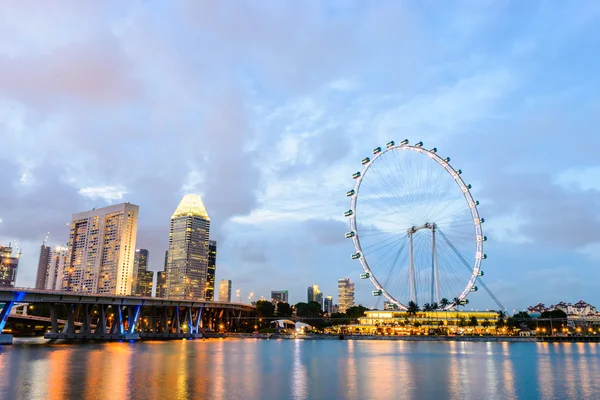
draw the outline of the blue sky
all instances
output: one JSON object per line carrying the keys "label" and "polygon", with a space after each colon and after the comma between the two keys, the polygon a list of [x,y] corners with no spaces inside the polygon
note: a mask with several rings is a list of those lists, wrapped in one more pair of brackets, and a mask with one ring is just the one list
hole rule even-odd
{"label": "blue sky", "polygon": [[[185,192],[201,193],[212,219],[212,235],[219,243],[217,278],[231,279],[243,295],[268,296],[271,289],[289,289],[291,302],[304,301],[308,285],[319,284],[326,295],[335,295],[337,278],[349,277],[357,282],[357,301],[369,306],[375,305],[369,282],[359,280],[360,267],[348,257],[353,247],[343,236],[348,224],[341,215],[349,206],[345,193],[353,184],[351,176],[371,149],[390,140],[408,139],[436,147],[464,172],[486,220],[486,282],[508,309],[524,308],[533,303],[586,300],[600,305],[597,283],[600,276],[600,165],[597,153],[600,143],[600,82],[600,5],[595,1],[462,2],[416,1],[196,2],[100,2],[58,1],[47,5],[31,1],[0,1],[0,168],[3,182],[0,194],[0,242],[18,241],[23,253],[17,284],[33,285],[39,245],[49,230],[51,245],[66,242],[71,213],[127,200],[140,206],[138,246],[150,249],[150,269],[161,269],[168,240],[169,217]],[[473,308],[494,307],[482,291],[470,297]]]}

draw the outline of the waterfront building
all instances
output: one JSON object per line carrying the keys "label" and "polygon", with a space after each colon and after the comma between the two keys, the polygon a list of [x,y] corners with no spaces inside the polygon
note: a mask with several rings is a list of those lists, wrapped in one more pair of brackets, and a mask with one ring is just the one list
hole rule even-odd
{"label": "waterfront building", "polygon": [[542,303],[538,303],[537,305],[528,307],[528,314],[533,317],[539,317],[544,312],[558,310],[562,311],[566,314],[568,319],[600,319],[600,314],[597,310],[596,307],[580,299],[576,304],[566,303],[562,301],[554,305],[551,305],[547,307]]}
{"label": "waterfront building", "polygon": [[231,295],[232,281],[230,280],[220,280],[219,283],[219,301],[227,302],[231,302]]}
{"label": "waterfront building", "polygon": [[205,298],[208,301],[213,301],[214,299],[215,280],[216,268],[217,246],[217,242],[215,241],[209,240],[208,264],[207,269],[206,287]]}
{"label": "waterfront building", "polygon": [[271,291],[271,302],[276,305],[278,302],[288,303],[288,291],[286,290],[282,290],[278,291]]}
{"label": "waterfront building", "polygon": [[134,263],[139,207],[128,202],[116,205],[94,209],[90,211],[74,214],[72,218],[69,241],[67,246],[69,251],[69,265],[63,276],[62,290],[74,292],[125,295],[130,295],[134,288],[136,274]]}
{"label": "waterfront building", "polygon": [[48,267],[51,248],[50,246],[46,246],[44,242],[41,246],[40,253],[37,270],[35,288],[38,289],[46,289],[46,278],[48,270]]}
{"label": "waterfront building", "polygon": [[204,300],[206,296],[209,242],[210,219],[200,196],[192,194],[186,194],[171,217],[167,269],[166,296],[170,298],[193,299]]}
{"label": "waterfront building", "polygon": [[14,287],[17,275],[17,272],[20,255],[20,252],[13,256],[12,252],[13,250],[10,244],[7,247],[0,245],[0,287]]}
{"label": "waterfront building", "polygon": [[55,291],[62,291],[63,278],[65,271],[69,264],[69,249],[65,246],[58,246],[51,249],[48,256],[48,261],[46,266],[45,277],[44,281],[45,285],[43,289]]}
{"label": "waterfront building", "polygon": [[307,288],[307,303],[312,302],[316,302],[323,306],[323,295],[321,291],[320,290],[318,285],[313,285]]}
{"label": "waterfront building", "polygon": [[161,298],[165,298],[166,296],[166,284],[167,278],[166,271],[160,271],[157,273],[156,286],[156,291],[155,296]]}
{"label": "waterfront building", "polygon": [[346,329],[353,333],[395,335],[426,334],[435,332],[460,334],[467,333],[494,333],[496,329],[496,323],[499,314],[495,311],[458,311],[454,310],[444,311],[419,311],[414,315],[409,315],[407,311],[390,311],[370,310],[365,312],[365,316],[358,319],[358,324],[347,326]]}
{"label": "waterfront building", "polygon": [[146,249],[136,249],[134,266],[137,272],[137,279],[135,293],[132,293],[136,296],[145,297],[152,297],[152,288],[153,284],[154,272],[148,270],[148,263],[149,251]]}
{"label": "waterfront building", "polygon": [[354,300],[355,284],[351,282],[349,278],[343,278],[338,280],[338,296],[339,312],[344,313],[351,307],[354,306]]}
{"label": "waterfront building", "polygon": [[332,296],[326,296],[324,300],[323,309],[323,311],[329,315],[331,315],[333,312],[333,301]]}

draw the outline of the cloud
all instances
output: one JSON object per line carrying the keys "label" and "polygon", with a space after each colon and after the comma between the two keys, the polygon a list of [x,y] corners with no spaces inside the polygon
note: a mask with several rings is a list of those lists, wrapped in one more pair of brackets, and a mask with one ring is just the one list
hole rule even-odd
{"label": "cloud", "polygon": [[78,193],[93,200],[100,199],[104,200],[108,204],[112,203],[118,200],[122,200],[123,198],[128,192],[125,188],[121,187],[113,186],[105,186],[101,187],[93,187],[81,188]]}

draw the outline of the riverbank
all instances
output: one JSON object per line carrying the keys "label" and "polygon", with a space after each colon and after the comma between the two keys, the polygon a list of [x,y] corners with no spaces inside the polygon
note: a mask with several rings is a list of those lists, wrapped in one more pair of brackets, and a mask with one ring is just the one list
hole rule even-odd
{"label": "riverbank", "polygon": [[473,342],[537,342],[541,338],[531,337],[499,336],[404,336],[361,335],[314,334],[294,335],[280,334],[282,335],[268,334],[249,334],[227,333],[220,336],[223,338],[258,339],[306,340],[368,340],[391,341],[450,341]]}

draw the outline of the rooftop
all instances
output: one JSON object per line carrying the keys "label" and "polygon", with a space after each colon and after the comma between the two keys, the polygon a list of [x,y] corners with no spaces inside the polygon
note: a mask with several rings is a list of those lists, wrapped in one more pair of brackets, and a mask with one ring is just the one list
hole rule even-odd
{"label": "rooftop", "polygon": [[182,216],[195,216],[210,220],[208,214],[200,196],[195,194],[186,194],[181,201],[173,214],[171,218],[174,218]]}

